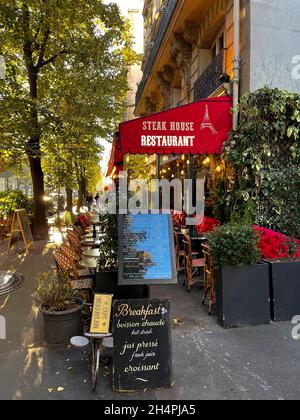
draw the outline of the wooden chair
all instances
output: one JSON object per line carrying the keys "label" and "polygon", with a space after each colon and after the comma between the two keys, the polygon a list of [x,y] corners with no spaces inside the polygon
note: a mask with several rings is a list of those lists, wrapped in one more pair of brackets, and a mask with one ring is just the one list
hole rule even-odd
{"label": "wooden chair", "polygon": [[56,251],[53,253],[53,257],[56,264],[58,270],[68,273],[72,287],[76,290],[84,290],[88,292],[91,299],[91,294],[93,287],[93,279],[90,274],[90,276],[82,275],[75,265],[73,260],[60,251]]}
{"label": "wooden chair", "polygon": [[76,234],[72,231],[68,231],[67,234],[67,240],[68,240],[71,247],[76,253],[80,257],[82,256],[82,252],[83,252],[81,243]]}
{"label": "wooden chair", "polygon": [[89,269],[83,268],[80,264],[81,256],[78,254],[76,252],[70,245],[64,244],[60,246],[60,251],[65,255],[71,260],[73,261],[78,272],[80,277],[85,276],[93,276],[94,273]]}
{"label": "wooden chair", "polygon": [[73,231],[80,241],[81,241],[84,235],[84,233],[81,227],[79,226],[74,225],[73,227]]}
{"label": "wooden chair", "polygon": [[202,304],[205,305],[206,303],[207,297],[209,294],[209,315],[213,314],[212,313],[213,308],[215,304],[216,296],[215,290],[216,288],[216,281],[213,260],[210,254],[209,248],[207,244],[202,244],[203,250],[205,263],[204,276],[204,294]]}
{"label": "wooden chair", "polygon": [[190,292],[192,286],[196,283],[193,279],[195,275],[199,273],[199,270],[205,266],[205,262],[204,259],[195,258],[194,253],[193,255],[191,240],[189,236],[185,235],[184,236],[184,241],[186,257],[185,260],[185,269],[186,279],[185,284]]}
{"label": "wooden chair", "polygon": [[176,258],[176,262],[177,270],[179,271],[184,270],[185,266],[185,263],[186,253],[184,249],[180,249],[179,238],[178,234],[175,230],[174,232],[175,250]]}
{"label": "wooden chair", "polygon": [[12,221],[7,219],[2,218],[1,220],[0,218],[0,240],[4,241],[10,234],[11,230],[11,227]]}

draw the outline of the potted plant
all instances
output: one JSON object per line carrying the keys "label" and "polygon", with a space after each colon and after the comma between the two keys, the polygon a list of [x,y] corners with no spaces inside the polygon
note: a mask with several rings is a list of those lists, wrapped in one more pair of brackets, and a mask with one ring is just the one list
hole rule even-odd
{"label": "potted plant", "polygon": [[219,323],[225,328],[238,327],[240,326],[270,324],[270,303],[269,274],[268,265],[260,262],[261,257],[259,249],[259,238],[258,233],[254,231],[252,227],[233,225],[224,225],[208,235],[208,243],[211,255],[214,263],[216,279],[216,308]]}
{"label": "potted plant", "polygon": [[68,280],[67,276],[63,273],[59,273],[58,276],[52,273],[44,272],[38,279],[39,283],[36,294],[40,302],[40,310],[44,317],[45,337],[48,344],[61,344],[68,343],[72,337],[80,335],[81,329],[81,314],[83,307],[83,301],[77,297]]}

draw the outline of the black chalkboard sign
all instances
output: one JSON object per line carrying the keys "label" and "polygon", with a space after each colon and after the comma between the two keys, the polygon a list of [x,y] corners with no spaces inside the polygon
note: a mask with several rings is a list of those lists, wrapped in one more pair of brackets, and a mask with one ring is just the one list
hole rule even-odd
{"label": "black chalkboard sign", "polygon": [[172,219],[170,215],[164,214],[140,214],[134,215],[120,216],[119,221],[119,285],[136,285],[173,284],[177,284],[177,275],[174,239]]}
{"label": "black chalkboard sign", "polygon": [[27,213],[25,209],[21,209],[15,211],[13,218],[8,249],[8,254],[12,245],[15,241],[21,235],[25,245],[26,251],[28,254],[30,246],[33,244],[33,238],[31,230]]}
{"label": "black chalkboard sign", "polygon": [[172,351],[171,329],[170,304],[170,300],[139,300],[114,301],[113,310],[114,357],[114,390],[121,392],[130,392],[170,388],[173,384]]}

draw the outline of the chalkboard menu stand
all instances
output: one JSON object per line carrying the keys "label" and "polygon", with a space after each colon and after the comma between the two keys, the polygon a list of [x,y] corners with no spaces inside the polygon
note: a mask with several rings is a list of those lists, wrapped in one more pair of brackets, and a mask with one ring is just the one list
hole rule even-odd
{"label": "chalkboard menu stand", "polygon": [[172,217],[166,214],[139,214],[135,215],[119,216],[119,286],[140,285],[155,285],[178,284],[177,272],[175,250]]}
{"label": "chalkboard menu stand", "polygon": [[134,300],[125,300],[115,301],[113,307],[114,362],[113,382],[115,391],[123,393],[164,389],[171,388],[174,384],[172,354],[171,321],[169,300],[146,299],[136,299]]}
{"label": "chalkboard menu stand", "polygon": [[8,254],[10,253],[11,247],[13,243],[15,238],[19,239],[20,234],[24,242],[26,251],[26,255],[29,254],[30,246],[34,244],[33,238],[32,234],[27,213],[25,209],[21,209],[15,211],[13,218],[10,235],[8,249]]}

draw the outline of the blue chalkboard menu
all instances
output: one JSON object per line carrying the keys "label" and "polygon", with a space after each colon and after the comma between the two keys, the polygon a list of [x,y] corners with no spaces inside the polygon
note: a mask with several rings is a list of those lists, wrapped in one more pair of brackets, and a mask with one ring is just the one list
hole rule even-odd
{"label": "blue chalkboard menu", "polygon": [[140,214],[134,215],[120,216],[119,223],[119,285],[136,285],[177,284],[177,276],[173,230],[172,219],[170,215],[162,214]]}

